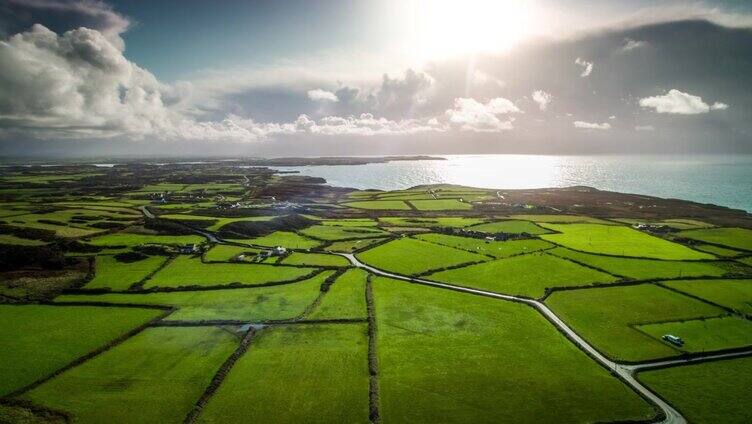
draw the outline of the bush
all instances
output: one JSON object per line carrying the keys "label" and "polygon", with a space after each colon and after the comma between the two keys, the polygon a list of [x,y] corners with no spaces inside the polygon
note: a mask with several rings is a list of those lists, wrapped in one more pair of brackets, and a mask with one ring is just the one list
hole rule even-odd
{"label": "bush", "polygon": [[66,259],[61,249],[56,245],[34,246],[6,245],[0,244],[0,271],[13,271],[25,268],[40,268],[54,270],[62,269],[66,263]]}
{"label": "bush", "polygon": [[117,261],[125,263],[132,263],[140,261],[148,258],[148,256],[140,252],[134,251],[126,252],[117,254],[113,256]]}
{"label": "bush", "polygon": [[196,233],[191,229],[182,224],[171,221],[160,219],[146,219],[144,226],[145,228],[156,231],[161,235],[192,235]]}

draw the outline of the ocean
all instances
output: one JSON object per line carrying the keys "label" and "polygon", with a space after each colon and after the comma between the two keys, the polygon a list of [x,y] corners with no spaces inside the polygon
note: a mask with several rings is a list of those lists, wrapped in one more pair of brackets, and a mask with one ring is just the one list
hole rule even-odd
{"label": "ocean", "polygon": [[445,160],[411,161],[398,161],[358,165],[274,167],[279,170],[297,171],[304,175],[326,178],[329,185],[366,189],[396,190],[423,184],[447,183],[477,187],[507,189],[555,187],[583,185],[605,190],[683,199],[704,203],[711,203],[752,212],[752,155],[720,156],[713,155],[691,156],[566,156],[535,155],[444,155]]}

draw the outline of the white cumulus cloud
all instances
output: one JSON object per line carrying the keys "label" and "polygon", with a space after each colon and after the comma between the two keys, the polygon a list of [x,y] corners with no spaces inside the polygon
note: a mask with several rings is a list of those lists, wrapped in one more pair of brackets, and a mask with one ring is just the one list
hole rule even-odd
{"label": "white cumulus cloud", "polygon": [[626,40],[625,38],[625,43],[622,47],[621,50],[622,52],[626,52],[634,50],[645,46],[647,44],[643,41],[638,41],[633,39],[627,38]]}
{"label": "white cumulus cloud", "polygon": [[576,64],[582,66],[582,71],[580,75],[582,78],[587,77],[592,73],[593,69],[593,63],[582,59],[578,57],[577,57],[575,61]]}
{"label": "white cumulus cloud", "polygon": [[548,105],[553,98],[551,94],[546,92],[542,90],[537,90],[532,93],[532,97],[533,101],[537,103],[540,110],[542,111],[546,110]]}
{"label": "white cumulus cloud", "polygon": [[315,89],[313,90],[309,90],[307,93],[308,98],[314,101],[328,101],[335,102],[339,101],[339,100],[335,93],[321,89]]}
{"label": "white cumulus cloud", "polygon": [[600,130],[610,130],[612,126],[608,123],[593,123],[582,121],[574,121],[573,123],[574,127],[579,129]]}
{"label": "white cumulus cloud", "polygon": [[652,108],[658,113],[691,115],[707,113],[711,110],[720,110],[727,109],[728,105],[718,102],[715,103],[711,106],[704,102],[700,96],[693,95],[676,89],[670,89],[667,94],[643,98],[639,100],[639,105],[644,108]]}
{"label": "white cumulus cloud", "polygon": [[454,101],[454,107],[446,111],[445,114],[451,124],[463,131],[486,132],[495,132],[512,129],[513,118],[503,120],[498,116],[513,113],[521,113],[520,109],[509,100],[504,98],[494,98],[484,104],[472,98],[456,98]]}

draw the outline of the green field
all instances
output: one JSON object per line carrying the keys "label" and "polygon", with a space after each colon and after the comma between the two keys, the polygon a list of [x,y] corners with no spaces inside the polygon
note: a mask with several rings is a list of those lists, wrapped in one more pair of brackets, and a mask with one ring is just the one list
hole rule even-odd
{"label": "green field", "polygon": [[312,268],[304,268],[268,265],[264,264],[202,263],[200,259],[186,256],[178,256],[144,283],[144,288],[158,287],[203,286],[228,285],[234,283],[252,285],[293,280],[310,274],[316,270]]}
{"label": "green field", "polygon": [[229,223],[238,222],[247,222],[268,221],[275,217],[273,216],[260,216],[236,218],[217,217],[187,214],[166,214],[164,215],[160,215],[159,218],[180,221],[184,220],[193,221],[205,221],[210,224],[205,228],[210,231],[216,231]]}
{"label": "green field", "polygon": [[281,264],[286,265],[313,266],[320,266],[345,267],[350,265],[350,263],[346,258],[337,255],[314,253],[306,253],[294,252],[281,261]]}
{"label": "green field", "polygon": [[417,235],[414,238],[421,240],[487,255],[497,258],[501,258],[538,251],[554,247],[554,245],[538,239],[503,241],[488,241],[483,239],[430,233]]}
{"label": "green field", "polygon": [[702,229],[682,231],[679,235],[684,237],[709,243],[718,244],[734,248],[752,251],[752,230],[741,228],[713,228],[711,229]]}
{"label": "green field", "polygon": [[139,234],[134,233],[120,232],[99,236],[91,239],[91,244],[98,246],[135,246],[145,244],[179,245],[194,244],[198,244],[206,241],[203,237],[195,235],[185,235],[181,236],[167,235],[161,235]]}
{"label": "green field", "polygon": [[543,253],[534,253],[526,255],[496,260],[461,268],[438,272],[427,276],[428,279],[501,293],[526,296],[536,298],[543,296],[546,288],[590,285],[596,283],[607,283],[615,281],[616,277]]}
{"label": "green field", "polygon": [[281,246],[291,249],[308,249],[320,246],[322,242],[308,238],[297,234],[293,232],[283,231],[277,231],[268,235],[251,239],[231,240],[242,243],[247,243],[260,246],[271,247]]}
{"label": "green field", "polygon": [[230,245],[218,244],[209,249],[204,255],[204,260],[208,262],[227,262],[239,255],[244,254],[249,257],[255,256],[261,250],[248,247]]}
{"label": "green field", "polygon": [[377,226],[378,222],[373,219],[364,218],[366,219],[333,219],[321,220],[320,223],[322,225],[327,225],[347,227],[373,227]]}
{"label": "green field", "polygon": [[648,324],[635,326],[635,328],[661,342],[668,343],[660,339],[663,335],[670,334],[683,338],[684,345],[678,349],[685,352],[696,353],[727,349],[739,348],[752,345],[752,321],[728,316],[726,317]]}
{"label": "green field", "polygon": [[347,227],[328,225],[319,225],[309,227],[300,231],[300,234],[320,240],[331,241],[364,238],[371,238],[379,236],[386,236],[390,234],[376,228],[362,227]]}
{"label": "green field", "polygon": [[558,247],[547,252],[548,253],[601,269],[612,274],[639,280],[643,279],[666,278],[697,277],[721,277],[729,271],[711,262],[683,261],[671,261],[605,256],[580,252]]}
{"label": "green field", "polygon": [[473,226],[466,228],[469,230],[490,233],[513,233],[517,234],[526,233],[535,235],[549,233],[550,231],[539,226],[529,221],[519,220],[503,220]]}
{"label": "green field", "polygon": [[449,291],[419,286],[377,277],[373,283],[376,311],[381,416],[384,422],[435,423],[538,423],[545,422],[568,423],[644,420],[654,417],[655,411],[637,395],[580,351],[533,309],[523,305]]}
{"label": "green field", "polygon": [[167,258],[158,256],[154,256],[134,262],[127,263],[119,261],[112,256],[106,255],[101,255],[96,257],[95,264],[95,273],[94,277],[86,286],[86,288],[109,288],[113,290],[126,290],[132,285],[141,281],[164,264]]}
{"label": "green field", "polygon": [[540,224],[544,227],[562,233],[560,234],[543,234],[541,238],[571,249],[594,253],[623,256],[641,257],[670,260],[685,260],[714,259],[712,255],[696,251],[684,246],[661,239],[635,230],[628,227],[593,224]]}
{"label": "green field", "polygon": [[384,238],[377,238],[373,239],[359,239],[355,240],[343,241],[334,242],[326,246],[326,250],[333,252],[351,253],[357,250],[361,250],[366,248],[369,246],[379,242],[383,242]]}
{"label": "green field", "polygon": [[320,292],[320,286],[333,271],[327,271],[300,282],[276,286],[236,289],[197,291],[166,292],[142,294],[64,295],[55,299],[61,302],[109,302],[121,304],[140,304],[173,306],[179,309],[168,316],[166,320],[184,320],[188,321],[211,320],[233,320],[256,321],[291,319],[303,314],[308,306],[312,304]]}
{"label": "green field", "polygon": [[238,339],[222,329],[213,327],[192,328],[150,328],[101,355],[81,365],[66,372],[24,395],[25,399],[50,408],[67,411],[75,416],[76,422],[87,423],[122,422],[182,422],[221,365],[237,346]]}
{"label": "green field", "polygon": [[162,311],[151,309],[73,306],[18,305],[0,305],[0,387],[0,396],[5,395],[49,374],[88,353],[97,349],[139,326],[158,316]]}
{"label": "green field", "polygon": [[696,250],[698,250],[715,255],[716,256],[724,258],[729,257],[729,258],[738,256],[743,254],[743,252],[713,245],[705,244],[698,244],[691,246]]}
{"label": "green field", "polygon": [[510,215],[509,218],[536,222],[541,223],[586,223],[610,225],[618,225],[613,222],[597,218],[577,215],[542,215],[520,214],[515,215]]}
{"label": "green field", "polygon": [[472,205],[461,201],[457,199],[439,199],[435,200],[410,200],[409,203],[413,205],[417,210],[422,211],[458,210],[468,210],[472,209]]}
{"label": "green field", "polygon": [[694,281],[674,281],[661,283],[664,285],[714,303],[731,309],[741,314],[752,316],[752,280],[696,280]]}
{"label": "green field", "polygon": [[45,242],[38,240],[25,239],[8,234],[0,234],[0,244],[22,245],[33,246],[37,246],[45,244]]}
{"label": "green field", "polygon": [[752,379],[752,357],[689,365],[639,373],[637,378],[681,411],[690,422],[700,424],[746,424],[752,422],[752,411],[749,407],[752,402],[752,393],[749,389],[749,383]]}
{"label": "green field", "polygon": [[417,227],[467,227],[485,222],[485,219],[464,217],[443,217],[433,218],[411,217],[380,217],[378,221],[385,225],[392,226]]}
{"label": "green field", "polygon": [[338,278],[331,286],[319,304],[308,317],[311,319],[335,319],[366,318],[365,287],[367,272],[359,269],[350,269]]}
{"label": "green field", "polygon": [[715,317],[725,315],[725,311],[711,305],[651,284],[638,285],[564,291],[554,293],[545,301],[556,314],[578,333],[603,353],[616,360],[629,361],[642,361],[679,355],[680,351],[631,327],[651,323]]}
{"label": "green field", "polygon": [[412,209],[404,202],[399,200],[378,200],[372,201],[366,200],[368,201],[357,201],[342,203],[342,205],[347,206],[353,208],[371,210],[408,210]]}
{"label": "green field", "polygon": [[436,244],[404,237],[357,254],[358,259],[377,268],[408,275],[417,274],[431,270],[466,263],[489,260],[489,258],[481,255]]}
{"label": "green field", "polygon": [[304,423],[368,423],[368,381],[366,329],[364,325],[352,324],[343,324],[282,326],[264,329],[255,334],[248,352],[236,363],[221,386],[203,410],[197,422],[205,423]]}

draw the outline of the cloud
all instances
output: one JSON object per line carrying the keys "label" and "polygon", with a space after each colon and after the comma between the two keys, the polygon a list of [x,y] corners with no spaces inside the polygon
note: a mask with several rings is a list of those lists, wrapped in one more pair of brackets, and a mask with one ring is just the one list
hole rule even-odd
{"label": "cloud", "polygon": [[582,78],[587,77],[592,73],[594,64],[591,62],[586,61],[578,57],[577,57],[575,61],[576,64],[581,66],[584,68],[583,69],[580,75]]}
{"label": "cloud", "polygon": [[[0,15],[0,33],[12,34],[23,31],[45,18],[54,17],[67,23],[69,29],[84,27],[97,30],[114,45],[120,50],[124,50],[124,42],[120,36],[130,27],[131,23],[128,18],[118,13],[108,4],[102,1],[92,0],[6,0],[10,10],[3,10],[11,15],[4,19]],[[4,12],[0,7],[0,13]]]}
{"label": "cloud", "polygon": [[654,131],[655,129],[653,125],[638,125],[634,127],[636,131]]}
{"label": "cloud", "polygon": [[644,108],[653,108],[657,113],[691,115],[707,113],[711,110],[723,110],[728,108],[727,104],[717,102],[710,106],[703,101],[701,97],[680,91],[676,89],[671,89],[668,94],[643,98],[639,100],[639,105]]}
{"label": "cloud", "polygon": [[314,101],[325,101],[338,102],[339,100],[336,94],[332,92],[321,89],[315,89],[307,91],[308,98]]}
{"label": "cloud", "polygon": [[622,52],[627,52],[639,48],[643,47],[647,44],[643,41],[639,41],[629,38],[627,38],[624,45],[621,49]]}
{"label": "cloud", "polygon": [[574,121],[573,123],[574,127],[579,129],[600,130],[610,130],[612,126],[608,123],[591,123],[583,121]]}
{"label": "cloud", "polygon": [[454,100],[454,108],[446,110],[445,115],[451,124],[457,127],[463,131],[486,132],[495,132],[512,129],[513,118],[503,121],[499,119],[499,115],[522,112],[512,102],[504,98],[495,98],[483,104],[472,98],[458,98]]}
{"label": "cloud", "polygon": [[542,90],[537,90],[532,93],[532,97],[533,101],[537,103],[540,110],[542,111],[546,110],[548,105],[553,98],[551,94],[546,92]]}
{"label": "cloud", "polygon": [[610,120],[615,120],[616,118],[616,116],[614,115],[612,115],[607,118]]}

